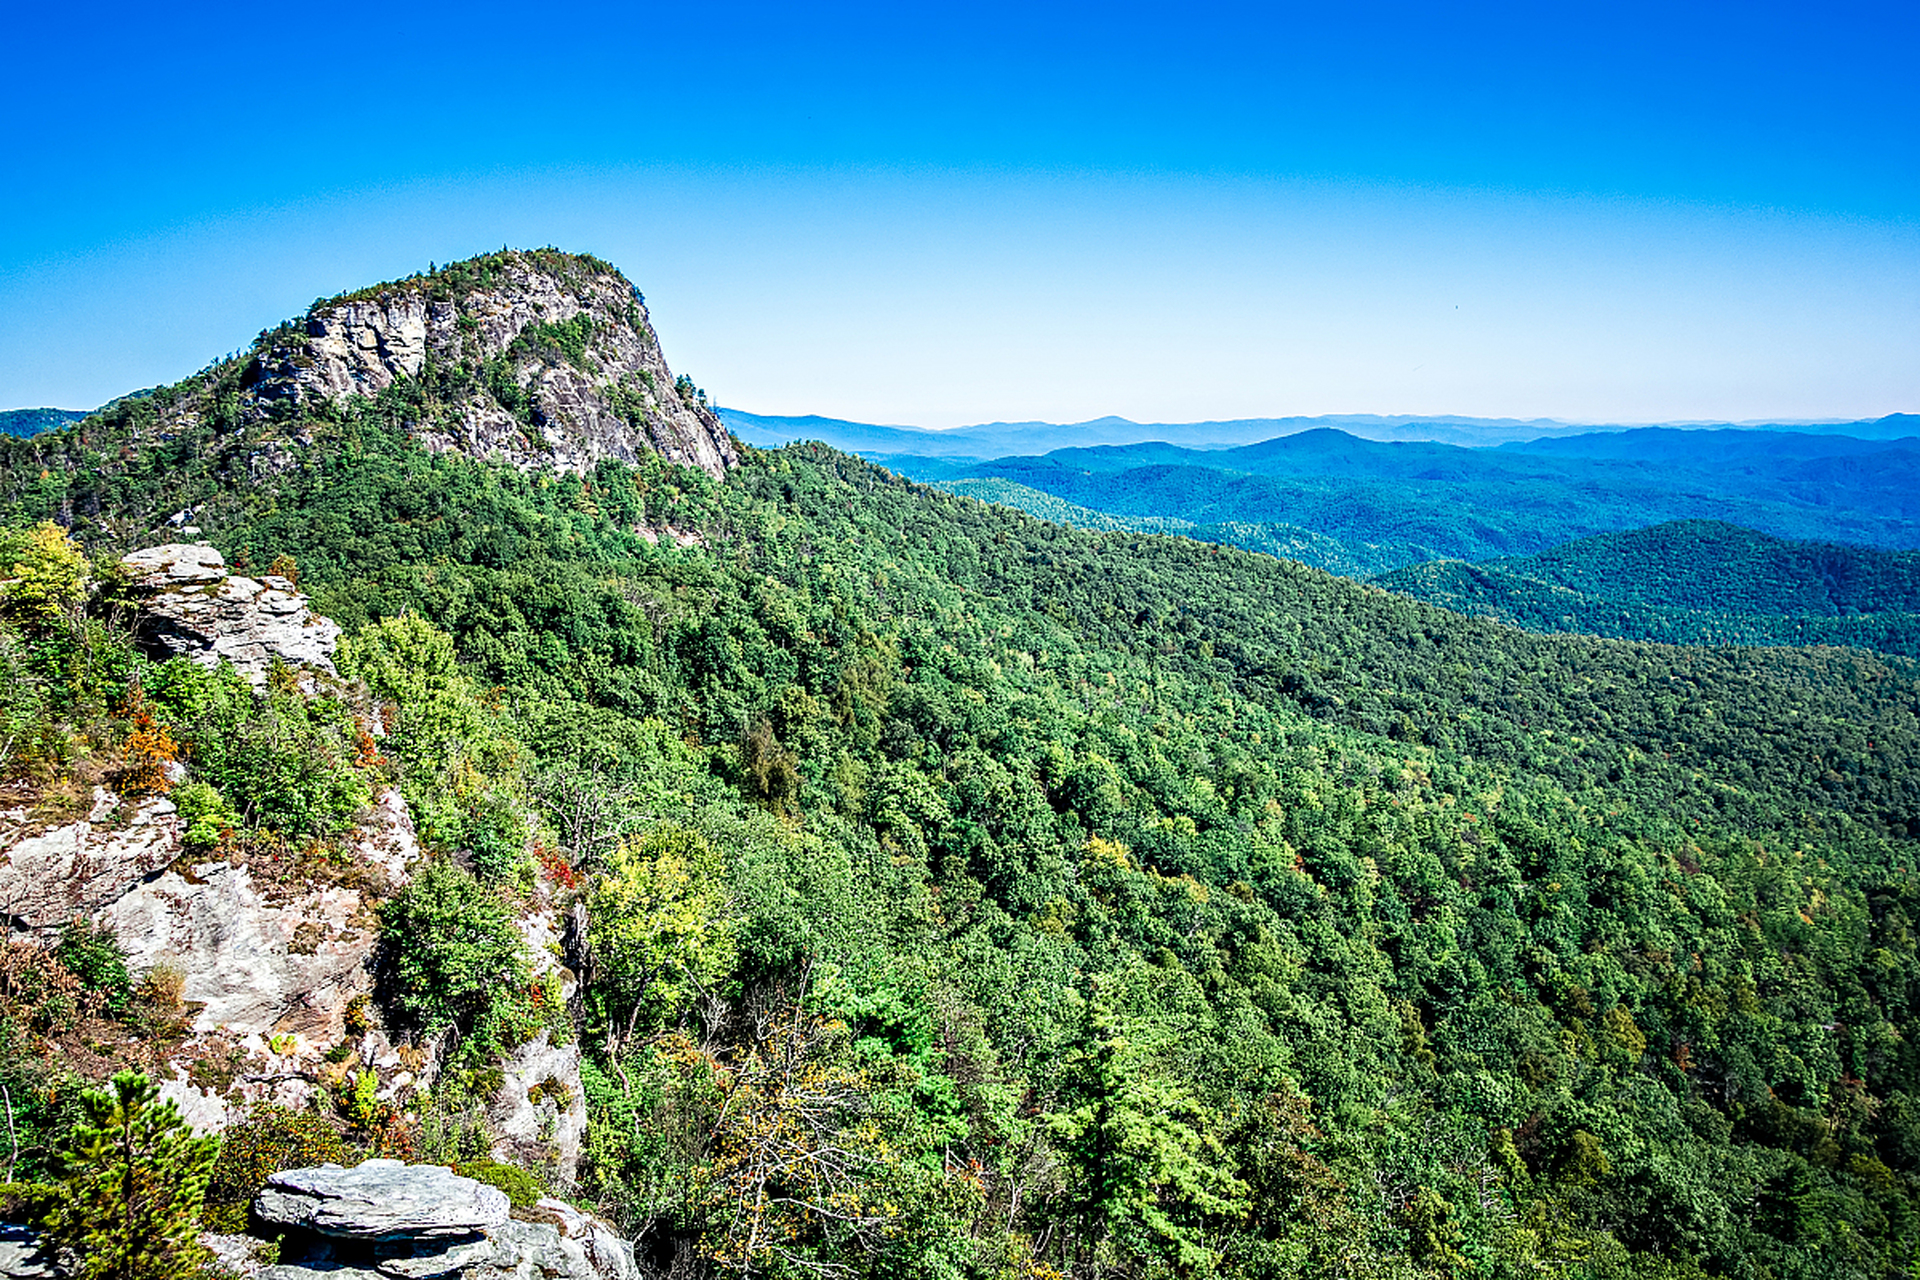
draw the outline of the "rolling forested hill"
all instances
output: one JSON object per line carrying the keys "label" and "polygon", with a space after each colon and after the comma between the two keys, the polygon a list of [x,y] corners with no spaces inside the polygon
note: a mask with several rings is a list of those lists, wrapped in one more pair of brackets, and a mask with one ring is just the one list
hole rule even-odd
{"label": "rolling forested hill", "polygon": [[[236,564],[281,564],[380,661],[361,666],[398,709],[392,760],[432,853],[478,869],[483,893],[511,897],[542,873],[574,886],[601,958],[575,1010],[590,1121],[580,1196],[633,1232],[652,1274],[1159,1277],[1891,1277],[1920,1260],[1920,678],[1913,661],[1846,650],[1694,648],[1517,631],[1282,559],[1130,529],[1077,530],[927,486],[821,446],[796,445],[700,470],[654,456],[512,466],[445,445],[451,419],[491,400],[536,438],[536,393],[582,362],[598,329],[556,331],[496,364],[454,362],[322,401],[258,396],[254,354],[58,433],[0,444],[0,509],[14,528],[50,520],[96,551],[145,544],[182,511]],[[112,638],[109,610],[68,650],[16,617],[6,638],[34,745],[21,777],[126,741],[129,692],[160,679]],[[424,1150],[473,1119],[492,1064],[476,1059],[394,1123]],[[487,737],[410,755],[406,734],[465,680],[483,692]],[[510,1044],[497,993],[447,1015],[474,1046]],[[1519,537],[1426,507],[1406,527],[1488,544]],[[272,775],[279,796],[331,775],[313,766]],[[259,827],[289,807],[235,805]]]}
{"label": "rolling forested hill", "polygon": [[50,430],[84,418],[86,413],[79,411],[44,408],[0,410],[0,433],[16,436],[30,436],[44,430]]}
{"label": "rolling forested hill", "polygon": [[1272,523],[1257,525],[1208,525],[1175,518],[1144,516],[1118,516],[1078,506],[1050,494],[1004,479],[964,479],[940,484],[946,491],[1018,509],[1041,519],[1093,531],[1124,531],[1178,535],[1260,551],[1350,576],[1366,577],[1384,549],[1370,545],[1356,550],[1334,539],[1291,525]]}
{"label": "rolling forested hill", "polygon": [[1535,631],[1567,631],[1671,643],[1848,645],[1920,657],[1920,554],[1825,543],[1794,542],[1716,522],[1690,521],[1579,540],[1531,557],[1475,565],[1451,560],[1419,565],[1377,576],[1375,584],[1467,613],[1495,617]]}
{"label": "rolling forested hill", "polygon": [[[1198,450],[1155,444],[1057,450],[1042,457],[1010,457],[960,466],[945,460],[889,459],[916,475],[952,486],[988,481],[1012,483],[1121,520],[1176,520],[1193,536],[1281,554],[1292,543],[1308,562],[1343,573],[1376,573],[1433,560],[1483,561],[1529,555],[1581,538],[1681,520],[1713,520],[1798,540],[1842,541],[1893,549],[1920,546],[1920,477],[1913,442],[1780,432],[1648,430],[1575,436],[1484,450],[1416,442],[1378,443],[1322,428],[1234,449]],[[1328,542],[1314,547],[1301,531]]]}

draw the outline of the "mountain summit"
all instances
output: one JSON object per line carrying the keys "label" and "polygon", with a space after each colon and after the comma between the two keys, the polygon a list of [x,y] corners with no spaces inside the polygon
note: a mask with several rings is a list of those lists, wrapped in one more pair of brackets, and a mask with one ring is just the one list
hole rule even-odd
{"label": "mountain summit", "polygon": [[[691,380],[669,370],[639,292],[613,267],[593,257],[545,249],[491,254],[314,303],[304,315],[261,333],[248,349],[175,384],[124,397],[68,426],[16,440],[0,435],[0,449],[25,477],[62,471],[91,476],[87,492],[66,495],[56,514],[64,525],[105,512],[131,487],[145,494],[140,516],[121,511],[111,537],[130,546],[158,531],[170,503],[209,478],[232,495],[252,491],[290,472],[311,470],[367,425],[416,440],[429,451],[505,463],[525,472],[548,468],[584,475],[604,461],[639,463],[652,454],[721,477],[740,461],[737,445]],[[164,482],[144,485],[150,466]]]}
{"label": "mountain summit", "polygon": [[242,379],[245,398],[267,409],[376,394],[406,378],[417,380],[426,411],[416,430],[428,446],[529,466],[544,465],[582,473],[606,457],[632,462],[647,450],[718,476],[738,460],[732,440],[690,381],[670,373],[640,294],[615,268],[595,258],[549,250],[508,250],[315,304],[306,317],[263,335]]}

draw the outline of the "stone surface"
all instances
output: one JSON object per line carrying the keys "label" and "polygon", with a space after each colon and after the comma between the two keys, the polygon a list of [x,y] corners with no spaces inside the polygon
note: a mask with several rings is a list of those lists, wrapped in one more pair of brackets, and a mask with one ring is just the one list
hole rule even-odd
{"label": "stone surface", "polygon": [[[503,1082],[487,1107],[487,1119],[495,1134],[494,1157],[528,1167],[549,1170],[561,1185],[571,1185],[576,1177],[587,1122],[578,1043],[554,1045],[546,1032],[512,1051],[501,1064]],[[558,975],[560,998],[571,1006],[578,993],[578,979],[559,959],[564,950],[561,919],[550,901],[515,921],[535,976]]]}
{"label": "stone surface", "polygon": [[200,1088],[185,1076],[158,1081],[159,1097],[175,1103],[183,1120],[198,1133],[218,1133],[245,1115],[245,1107],[236,1105],[216,1093]]}
{"label": "stone surface", "polygon": [[38,827],[25,809],[0,811],[0,910],[10,918],[13,927],[48,936],[78,915],[92,915],[177,858],[180,825],[174,805],[162,797],[129,803],[97,787],[87,817],[51,828]]}
{"label": "stone surface", "polygon": [[563,1237],[579,1242],[587,1260],[601,1280],[640,1280],[632,1244],[620,1236],[611,1225],[599,1218],[553,1198],[543,1198],[535,1203],[535,1212],[551,1218]]}
{"label": "stone surface", "polygon": [[309,610],[307,599],[287,579],[271,575],[258,579],[229,574],[219,551],[203,544],[165,544],[133,553],[124,559],[131,590],[141,605],[135,633],[144,647],[156,657],[182,656],[211,667],[226,659],[255,686],[263,685],[272,660],[333,673],[331,657],[341,632],[336,623]]}
{"label": "stone surface", "polygon": [[327,1258],[313,1260],[314,1266],[297,1263],[282,1263],[264,1268],[259,1274],[259,1280],[383,1280],[381,1273],[370,1268],[348,1266]]}
{"label": "stone surface", "polygon": [[[249,865],[189,859],[180,844],[180,823],[172,803],[156,798],[130,805],[100,789],[87,819],[36,831],[25,810],[0,811],[0,905],[16,928],[47,942],[79,914],[111,926],[137,975],[166,963],[181,972],[185,1032],[159,1082],[163,1094],[179,1103],[185,1118],[201,1131],[216,1131],[256,1102],[304,1106],[320,1086],[326,1051],[347,1038],[346,1013],[352,1001],[372,991],[372,963],[379,936],[373,906],[402,883],[417,844],[407,808],[394,791],[383,792],[346,848],[351,860],[333,868],[336,879],[263,884]],[[384,1080],[396,1078],[401,1060],[389,1047],[376,1065]]]}
{"label": "stone surface", "polygon": [[254,1216],[271,1226],[303,1229],[327,1236],[367,1242],[453,1241],[508,1223],[509,1203],[505,1193],[436,1165],[407,1165],[398,1161],[375,1159],[350,1168],[327,1165],[282,1171],[271,1176],[253,1203]]}
{"label": "stone surface", "polygon": [[579,1242],[565,1237],[550,1224],[511,1221],[500,1230],[491,1234],[497,1247],[493,1256],[466,1273],[475,1280],[540,1280],[544,1277],[564,1277],[568,1280],[596,1280],[597,1275]]}
{"label": "stone surface", "polygon": [[261,1271],[261,1280],[373,1280],[640,1280],[631,1246],[600,1220],[555,1200],[541,1200],[527,1220],[510,1218],[505,1195],[437,1166],[371,1160],[351,1170],[329,1165],[276,1174],[255,1200],[254,1213],[270,1231],[288,1230],[285,1262]]}
{"label": "stone surface", "polygon": [[214,861],[170,869],[126,892],[103,911],[137,971],[166,960],[180,965],[186,977],[183,999],[201,1007],[193,1022],[195,1031],[224,1030],[236,1036],[294,1035],[329,1044],[341,1037],[340,1014],[347,1001],[370,987],[364,970],[376,939],[370,922],[357,919],[365,902],[358,890],[334,885],[311,886],[297,896],[275,903],[255,884],[251,868]]}
{"label": "stone surface", "polygon": [[570,1185],[575,1178],[585,1136],[587,1116],[580,1074],[580,1049],[577,1041],[557,1046],[550,1044],[547,1031],[512,1051],[501,1064],[503,1082],[487,1109],[487,1119],[496,1137],[494,1153],[497,1158],[534,1166],[548,1165],[560,1181]]}
{"label": "stone surface", "polygon": [[[261,883],[247,865],[190,861],[176,847],[170,865],[132,885],[95,914],[114,929],[136,973],[166,962],[181,969],[191,1037],[179,1050],[179,1063],[235,1054],[240,1060],[218,1088],[201,1088],[189,1079],[166,1079],[160,1087],[198,1128],[214,1131],[258,1101],[302,1108],[320,1087],[325,1052],[348,1038],[347,1013],[354,1000],[371,994],[378,929],[372,908],[405,880],[402,852],[417,851],[411,820],[396,792],[379,796],[366,822],[346,845],[355,861],[340,869],[343,882]],[[399,1069],[399,1055],[388,1053],[376,1065],[388,1079]]]}
{"label": "stone surface", "polygon": [[364,864],[378,868],[398,884],[406,879],[409,866],[421,855],[414,826],[404,800],[397,788],[388,788],[374,798],[372,822],[359,829],[351,841],[352,851]]}
{"label": "stone surface", "polygon": [[423,1248],[416,1243],[398,1242],[375,1251],[375,1270],[398,1280],[437,1280],[442,1277],[466,1274],[477,1267],[494,1263],[501,1252],[500,1243],[482,1234],[475,1234],[436,1248]]}
{"label": "stone surface", "polygon": [[49,1253],[42,1250],[39,1234],[26,1226],[0,1223],[0,1276],[12,1280],[56,1280],[66,1274]]}
{"label": "stone surface", "polygon": [[[437,285],[430,277],[398,282],[377,295],[320,307],[258,356],[249,373],[248,395],[258,402],[303,402],[372,394],[421,371],[429,357],[444,368],[508,356],[515,381],[528,393],[525,416],[517,417],[486,392],[458,407],[457,416],[420,433],[427,447],[499,459],[524,468],[552,467],[584,474],[603,458],[633,462],[651,452],[719,477],[739,460],[732,439],[709,407],[678,392],[638,293],[621,276],[589,262],[510,253],[498,258],[491,283],[454,299],[430,297]],[[573,359],[549,341],[519,342],[531,324],[566,324],[584,313],[593,325],[583,353]],[[270,470],[294,464],[262,447],[258,461]]]}
{"label": "stone surface", "polygon": [[265,1267],[259,1255],[264,1242],[246,1235],[203,1233],[200,1238],[202,1245],[211,1252],[220,1271],[247,1280],[255,1280]]}

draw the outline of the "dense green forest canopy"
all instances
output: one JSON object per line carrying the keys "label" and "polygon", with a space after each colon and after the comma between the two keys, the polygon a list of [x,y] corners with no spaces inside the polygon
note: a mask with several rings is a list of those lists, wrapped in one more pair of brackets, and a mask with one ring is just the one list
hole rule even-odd
{"label": "dense green forest canopy", "polygon": [[[1839,649],[1690,647],[1528,633],[1235,547],[1125,530],[1081,531],[919,484],[819,445],[753,452],[723,481],[657,461],[575,475],[517,471],[421,448],[413,433],[439,409],[421,380],[295,420],[254,420],[232,407],[245,362],[0,453],[0,502],[13,528],[52,519],[96,551],[138,546],[183,510],[239,565],[296,558],[302,587],[351,633],[342,673],[400,708],[394,762],[431,850],[468,855],[485,893],[442,868],[391,913],[401,945],[444,900],[480,919],[532,873],[507,835],[530,822],[570,860],[603,952],[580,1015],[591,1121],[583,1194],[637,1235],[647,1264],[761,1275],[984,1276],[1895,1276],[1920,1258],[1920,669],[1907,659]],[[194,693],[132,659],[110,671],[14,621],[7,651],[42,723],[106,716],[137,676],[183,738],[247,740],[248,704]],[[420,980],[390,1014],[504,1043],[525,1011],[497,1007],[484,987]],[[325,747],[340,714],[281,691],[274,714]],[[337,825],[324,805],[238,804],[256,826]],[[213,782],[228,803],[261,791],[254,764],[235,758]],[[765,1174],[768,1133],[819,1155]],[[605,800],[591,824],[559,820],[583,791]],[[438,974],[436,955],[405,952],[411,973]]]}
{"label": "dense green forest canopy", "polygon": [[1687,521],[1579,540],[1533,556],[1478,564],[1442,560],[1374,576],[1373,583],[1464,612],[1494,617],[1536,631],[1565,631],[1671,643],[1805,645],[1833,643],[1920,657],[1920,554],[1827,543],[1795,542],[1717,522]]}

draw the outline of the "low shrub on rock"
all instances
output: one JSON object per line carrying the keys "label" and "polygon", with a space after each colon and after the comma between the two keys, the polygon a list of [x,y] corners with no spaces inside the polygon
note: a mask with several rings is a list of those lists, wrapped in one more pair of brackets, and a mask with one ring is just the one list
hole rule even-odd
{"label": "low shrub on rock", "polygon": [[251,1201],[271,1175],[286,1169],[346,1161],[347,1154],[339,1132],[322,1116],[265,1105],[225,1131],[209,1184],[203,1221],[209,1231],[238,1234],[247,1228]]}

